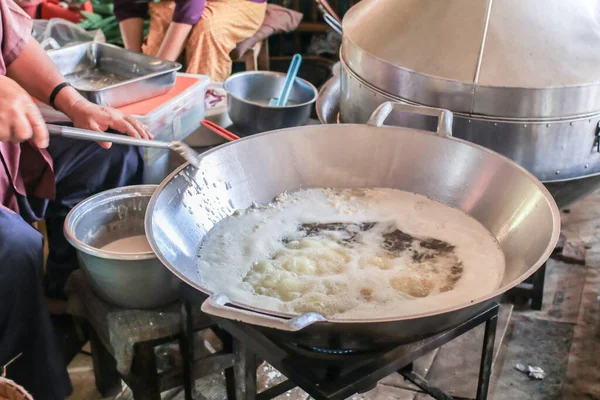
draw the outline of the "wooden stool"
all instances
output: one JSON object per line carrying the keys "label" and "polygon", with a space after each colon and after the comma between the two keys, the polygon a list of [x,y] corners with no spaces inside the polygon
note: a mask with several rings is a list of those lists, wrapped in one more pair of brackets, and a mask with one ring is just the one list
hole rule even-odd
{"label": "wooden stool", "polygon": [[[69,311],[83,323],[89,333],[97,388],[104,397],[117,395],[121,390],[121,379],[131,388],[134,400],[160,400],[162,392],[183,385],[183,365],[158,372],[155,347],[169,342],[178,341],[182,345],[180,304],[176,303],[160,309],[146,310],[130,310],[120,309],[105,302],[94,294],[83,271],[74,271],[68,281],[65,290],[69,299]],[[196,378],[216,373],[223,369],[232,367],[234,362],[233,358],[225,349],[194,361],[196,374]],[[198,309],[192,317],[194,332],[212,328],[215,324]]]}
{"label": "wooden stool", "polygon": [[246,71],[256,71],[260,70],[269,71],[269,53],[268,38],[258,42],[250,49],[243,54],[238,54],[236,49],[230,54],[233,61],[245,63]]}

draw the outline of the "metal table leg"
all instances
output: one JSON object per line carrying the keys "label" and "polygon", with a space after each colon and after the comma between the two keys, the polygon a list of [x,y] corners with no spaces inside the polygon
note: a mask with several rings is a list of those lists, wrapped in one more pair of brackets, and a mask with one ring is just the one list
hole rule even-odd
{"label": "metal table leg", "polygon": [[[491,376],[494,353],[495,338],[496,334],[498,315],[498,308],[496,308],[494,314],[489,317],[485,322],[485,328],[477,389],[476,392],[476,400],[487,400]],[[414,372],[411,363],[399,371],[399,373],[426,393],[437,400],[457,400],[461,398],[450,396],[439,389],[429,385],[426,379]]]}
{"label": "metal table leg", "polygon": [[493,363],[495,339],[497,326],[498,315],[497,313],[489,319],[485,324],[485,331],[482,352],[476,398],[478,400],[486,400],[488,396],[489,387]]}
{"label": "metal table leg", "polygon": [[257,390],[257,383],[256,372],[257,368],[255,355],[251,352],[249,350],[245,344],[235,339],[233,341],[233,345],[236,361],[234,367],[234,372],[236,387],[236,400],[253,400],[256,398]]}
{"label": "metal table leg", "polygon": [[543,294],[545,278],[546,264],[545,262],[534,274],[532,278],[533,289],[532,290],[532,301],[531,306],[533,310],[542,310],[543,300]]}
{"label": "metal table leg", "polygon": [[185,400],[193,400],[195,397],[195,384],[193,376],[194,353],[193,326],[193,318],[190,301],[183,301],[181,307],[181,317],[182,333],[180,337],[180,349],[183,361],[183,375]]}

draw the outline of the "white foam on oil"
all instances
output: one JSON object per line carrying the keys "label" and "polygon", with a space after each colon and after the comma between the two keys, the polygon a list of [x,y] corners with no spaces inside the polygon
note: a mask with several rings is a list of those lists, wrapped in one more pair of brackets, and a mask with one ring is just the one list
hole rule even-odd
{"label": "white foam on oil", "polygon": [[[204,238],[199,252],[198,273],[203,285],[236,301],[266,309],[296,313],[315,311],[337,319],[398,317],[422,313],[463,304],[490,293],[499,287],[504,273],[504,255],[494,237],[477,221],[459,210],[417,194],[391,189],[308,189],[280,195],[273,203],[238,211],[216,224]],[[429,251],[417,241],[402,252],[385,251],[382,247],[384,234],[396,229],[423,240],[435,239],[452,245],[452,252],[436,257],[414,259],[414,251]],[[330,231],[309,235],[298,227],[316,223],[376,224],[373,228],[358,234],[356,242],[351,245],[344,241],[349,232]],[[461,273],[452,276],[458,264]]]}

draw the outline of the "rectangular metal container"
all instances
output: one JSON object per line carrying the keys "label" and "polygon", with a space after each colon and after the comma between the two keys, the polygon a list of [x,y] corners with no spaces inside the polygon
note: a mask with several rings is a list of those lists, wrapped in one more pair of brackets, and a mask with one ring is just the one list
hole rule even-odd
{"label": "rectangular metal container", "polygon": [[69,82],[85,97],[92,102],[97,104],[114,107],[118,107],[151,98],[166,93],[175,83],[177,71],[181,68],[181,64],[129,51],[116,46],[102,43],[85,43],[68,47],[49,51],[49,56]]}

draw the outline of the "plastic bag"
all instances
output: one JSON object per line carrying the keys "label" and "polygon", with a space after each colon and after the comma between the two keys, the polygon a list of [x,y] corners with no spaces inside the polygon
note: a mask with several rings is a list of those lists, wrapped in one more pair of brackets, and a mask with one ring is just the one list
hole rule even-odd
{"label": "plastic bag", "polygon": [[33,23],[32,35],[42,46],[46,50],[55,49],[74,44],[85,42],[106,42],[105,37],[101,30],[87,31],[75,24],[63,19],[58,18],[54,18],[49,20],[34,20]]}

